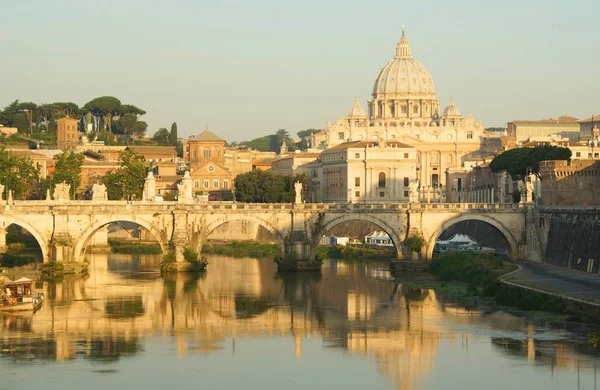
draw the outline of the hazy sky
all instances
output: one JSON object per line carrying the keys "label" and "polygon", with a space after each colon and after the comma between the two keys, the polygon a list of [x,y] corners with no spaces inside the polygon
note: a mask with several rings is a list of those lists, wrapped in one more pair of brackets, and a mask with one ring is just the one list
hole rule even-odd
{"label": "hazy sky", "polygon": [[145,109],[150,134],[177,121],[180,137],[202,132],[207,121],[211,130],[230,141],[250,139],[284,128],[293,134],[302,129],[323,127],[327,121],[347,114],[355,97],[359,97],[364,108],[379,70],[392,58],[404,23],[414,56],[431,71],[443,108],[451,95],[462,112],[483,120],[486,127],[503,125],[512,119],[539,119],[567,114],[581,118],[600,113],[600,0],[552,1],[435,1],[367,0],[240,1],[174,0],[167,1],[115,0],[0,0],[0,107],[18,99],[37,102],[72,101],[82,105],[96,96],[112,95]]}

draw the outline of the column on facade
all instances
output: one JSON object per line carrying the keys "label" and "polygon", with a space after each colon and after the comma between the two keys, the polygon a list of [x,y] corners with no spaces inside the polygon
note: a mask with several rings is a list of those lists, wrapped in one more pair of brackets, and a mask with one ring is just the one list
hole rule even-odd
{"label": "column on facade", "polygon": [[422,153],[423,159],[423,164],[422,168],[423,172],[423,181],[420,185],[426,186],[430,184],[429,181],[430,177],[429,176],[429,161],[430,157],[428,152],[424,152]]}
{"label": "column on facade", "polygon": [[490,203],[494,204],[495,203],[494,194],[494,187],[491,187],[490,190],[491,199]]}
{"label": "column on facade", "polygon": [[443,185],[445,185],[446,180],[444,172],[444,161],[443,155],[441,151],[438,151],[439,156],[439,160],[438,171],[439,171],[438,176],[438,181],[440,189]]}
{"label": "column on facade", "polygon": [[397,118],[399,118],[400,117],[399,112],[399,103],[396,99],[394,102],[394,104],[395,110],[394,108],[395,113],[394,117]]}

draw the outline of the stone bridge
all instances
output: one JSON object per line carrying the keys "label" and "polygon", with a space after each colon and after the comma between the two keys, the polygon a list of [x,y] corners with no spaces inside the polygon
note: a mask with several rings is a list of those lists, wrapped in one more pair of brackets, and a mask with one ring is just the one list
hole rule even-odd
{"label": "stone bridge", "polygon": [[38,242],[45,262],[52,260],[65,262],[82,261],[85,250],[95,233],[110,223],[124,221],[138,224],[152,233],[162,248],[163,253],[174,252],[178,261],[183,261],[184,248],[192,248],[200,252],[203,244],[210,233],[223,224],[244,221],[258,224],[270,232],[278,241],[284,253],[294,252],[298,258],[307,259],[314,258],[318,241],[332,228],[341,223],[354,220],[370,221],[389,234],[395,246],[398,258],[402,258],[401,242],[409,235],[416,234],[423,236],[426,242],[421,254],[426,260],[431,258],[436,240],[444,230],[455,223],[467,220],[477,220],[491,225],[504,235],[513,257],[527,258],[527,215],[531,213],[532,206],[515,204],[421,203],[379,204],[277,204],[146,202],[105,201],[10,201],[0,205],[0,250],[6,250],[6,228],[13,223],[29,231]]}

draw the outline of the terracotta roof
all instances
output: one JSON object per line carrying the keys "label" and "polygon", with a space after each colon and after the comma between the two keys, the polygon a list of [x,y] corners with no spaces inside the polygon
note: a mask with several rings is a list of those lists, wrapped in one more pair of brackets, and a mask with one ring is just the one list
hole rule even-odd
{"label": "terracotta roof", "polygon": [[193,136],[192,136],[187,140],[190,141],[218,141],[225,142],[225,140],[213,133],[207,128],[203,132],[197,135]]}
{"label": "terracotta roof", "polygon": [[127,148],[137,153],[145,155],[146,154],[155,154],[176,155],[177,151],[175,146],[130,146]]}
{"label": "terracotta roof", "polygon": [[278,159],[276,158],[264,158],[266,159],[262,159],[253,161],[253,165],[268,165],[270,166],[274,160]]}
{"label": "terracotta roof", "polygon": [[[362,140],[364,141],[355,141],[343,143],[341,144],[325,150],[324,152],[354,148],[362,148],[366,147],[370,145],[375,145],[375,147],[378,147],[380,141],[368,141]],[[391,145],[395,145],[396,148],[408,148],[413,149],[414,147],[404,143],[396,141],[385,141],[386,146],[390,147]]]}
{"label": "terracotta roof", "polygon": [[572,124],[574,125],[578,123],[578,119],[573,117],[564,115],[558,118],[553,118],[538,120],[515,120],[508,123],[514,124]]}
{"label": "terracotta roof", "polygon": [[291,153],[284,155],[284,156],[273,159],[272,161],[279,161],[292,158],[318,158],[320,155],[320,153],[307,152],[304,152],[300,153]]}
{"label": "terracotta roof", "polygon": [[594,123],[600,123],[600,115],[593,115],[595,116],[586,119],[580,120],[579,123],[585,123],[592,122],[592,119]]}

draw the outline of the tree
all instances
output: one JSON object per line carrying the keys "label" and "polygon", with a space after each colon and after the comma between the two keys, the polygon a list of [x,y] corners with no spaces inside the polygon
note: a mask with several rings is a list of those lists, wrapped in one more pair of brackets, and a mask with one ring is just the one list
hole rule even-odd
{"label": "tree", "polygon": [[298,181],[302,182],[304,187],[303,191],[305,199],[310,192],[310,180],[306,175],[288,176],[284,176],[276,174],[270,171],[256,170],[243,174],[237,175],[234,181],[235,185],[236,199],[242,202],[265,203],[282,203],[291,202],[295,199],[294,188],[294,183]]}
{"label": "tree", "polygon": [[147,174],[148,165],[143,155],[138,154],[130,150],[126,150],[121,153],[119,158],[120,166],[118,170],[109,172],[103,177],[102,181],[106,185],[109,199],[113,200],[125,198],[129,200],[139,200],[142,198],[144,182]]}
{"label": "tree", "polygon": [[133,140],[137,137],[143,136],[147,128],[147,123],[143,121],[139,121],[137,115],[133,113],[126,113],[120,117],[117,123],[120,133],[124,134],[127,140],[126,142],[129,146],[129,141]]}
{"label": "tree", "polygon": [[57,156],[56,157],[55,170],[51,175],[45,187],[53,190],[56,184],[64,182],[70,185],[70,194],[73,199],[81,183],[81,170],[84,160],[84,155],[79,153],[69,152],[64,152]]}
{"label": "tree", "polygon": [[177,147],[178,145],[179,140],[178,139],[178,131],[176,122],[173,122],[171,126],[170,137],[170,144]]}
{"label": "tree", "polygon": [[37,104],[36,104],[32,102],[25,102],[19,104],[19,111],[25,114],[26,117],[29,125],[29,135],[32,135],[33,131],[33,125],[36,120],[37,122]]}
{"label": "tree", "polygon": [[567,160],[571,158],[571,149],[549,145],[537,146],[531,148],[527,147],[511,149],[506,151],[494,158],[490,164],[491,171],[495,173],[506,171],[510,174],[513,179],[525,181],[528,174],[533,174],[541,179],[539,172],[539,167],[540,161],[551,160]]}
{"label": "tree", "polygon": [[170,138],[171,134],[169,132],[166,128],[161,128],[153,135],[152,140],[156,141],[158,144],[163,145],[169,145],[171,144],[171,140]]}
{"label": "tree", "polygon": [[31,159],[27,157],[15,156],[0,148],[0,184],[4,184],[4,199],[7,199],[8,194],[8,190],[12,190],[14,198],[19,199],[28,198],[36,191],[38,182],[39,172],[35,167]]}
{"label": "tree", "polygon": [[297,147],[301,150],[307,150],[309,145],[309,139],[311,135],[319,132],[322,130],[316,129],[308,129],[297,132],[297,136],[299,137],[300,141]]}
{"label": "tree", "polygon": [[96,98],[85,104],[84,108],[90,112],[96,117],[104,119],[108,129],[107,135],[105,133],[105,140],[109,142],[112,137],[112,125],[113,117],[118,117],[121,112],[121,103],[119,99],[111,96],[104,96]]}

